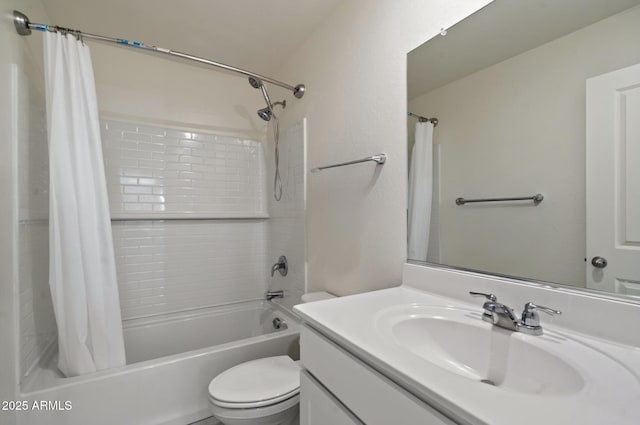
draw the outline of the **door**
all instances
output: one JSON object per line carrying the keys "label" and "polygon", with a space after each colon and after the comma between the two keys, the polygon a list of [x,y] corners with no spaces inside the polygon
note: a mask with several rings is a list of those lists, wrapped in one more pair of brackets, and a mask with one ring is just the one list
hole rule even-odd
{"label": "door", "polygon": [[587,287],[617,293],[640,296],[640,64],[587,79],[586,151],[587,251]]}

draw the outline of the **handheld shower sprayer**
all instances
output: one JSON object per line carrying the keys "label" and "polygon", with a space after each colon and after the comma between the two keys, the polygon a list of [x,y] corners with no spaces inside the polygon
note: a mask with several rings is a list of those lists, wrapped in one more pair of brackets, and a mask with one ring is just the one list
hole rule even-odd
{"label": "handheld shower sprayer", "polygon": [[279,102],[272,103],[263,82],[253,77],[249,77],[249,82],[251,86],[257,89],[260,89],[267,106],[257,111],[258,116],[263,120],[269,122],[273,117],[273,125],[275,149],[274,155],[275,163],[275,170],[273,190],[274,199],[279,202],[282,197],[282,183],[279,168],[279,123],[273,109],[277,105],[281,105],[284,109],[286,106],[286,100]]}

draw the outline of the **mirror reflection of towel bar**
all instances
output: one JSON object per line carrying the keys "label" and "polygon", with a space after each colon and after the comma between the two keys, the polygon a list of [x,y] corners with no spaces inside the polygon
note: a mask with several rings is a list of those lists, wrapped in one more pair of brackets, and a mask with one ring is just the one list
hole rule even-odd
{"label": "mirror reflection of towel bar", "polygon": [[533,201],[535,205],[539,204],[544,200],[544,196],[541,194],[537,194],[532,196],[526,197],[517,197],[495,198],[473,199],[467,199],[460,197],[455,200],[456,205],[463,205],[467,203],[473,203],[494,202],[517,201]]}
{"label": "mirror reflection of towel bar", "polygon": [[383,152],[382,154],[375,155],[357,160],[351,161],[319,167],[313,168],[310,172],[314,173],[318,172],[322,170],[332,168],[339,167],[356,164],[367,162],[375,162],[379,165],[385,164],[386,160],[386,156]]}

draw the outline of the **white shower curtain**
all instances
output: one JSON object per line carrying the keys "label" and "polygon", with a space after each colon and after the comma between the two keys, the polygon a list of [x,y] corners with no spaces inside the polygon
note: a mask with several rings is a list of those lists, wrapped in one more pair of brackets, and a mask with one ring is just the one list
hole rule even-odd
{"label": "white shower curtain", "polygon": [[408,260],[427,261],[427,254],[429,242],[433,185],[433,131],[434,127],[431,122],[416,123],[415,142],[412,152],[409,174],[408,215]]}
{"label": "white shower curtain", "polygon": [[93,72],[89,48],[71,35],[44,32],[44,52],[50,173],[50,219],[49,224],[50,246],[50,287],[58,330],[59,358],[58,367],[67,376],[75,376],[103,369],[121,366],[126,363],[106,183],[101,145],[98,111]]}

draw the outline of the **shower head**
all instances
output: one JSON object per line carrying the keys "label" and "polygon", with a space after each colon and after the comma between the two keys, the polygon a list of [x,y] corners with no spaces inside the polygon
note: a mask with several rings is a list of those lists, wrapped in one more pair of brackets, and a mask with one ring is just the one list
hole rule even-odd
{"label": "shower head", "polygon": [[282,100],[284,101],[279,101],[272,104],[271,105],[264,108],[258,110],[257,113],[260,118],[266,121],[270,121],[270,120],[273,115],[273,108],[278,105],[281,105],[284,109],[286,106],[286,100]]}
{"label": "shower head", "polygon": [[250,84],[252,87],[257,89],[262,87],[263,85],[261,81],[255,78],[251,77],[248,78]]}
{"label": "shower head", "polygon": [[257,113],[259,117],[265,121],[270,121],[273,115],[273,107],[280,104],[283,108],[286,107],[286,100],[279,102],[271,103],[270,99],[265,86],[261,81],[253,77],[249,77],[249,82],[251,86],[257,89],[260,89],[264,99],[267,105],[267,107],[258,110]]}
{"label": "shower head", "polygon": [[271,108],[272,106],[270,99],[265,86],[261,81],[255,78],[251,77],[250,76],[249,81],[249,82],[253,88],[260,89],[267,106],[267,108]]}
{"label": "shower head", "polygon": [[265,121],[270,121],[271,118],[273,113],[269,107],[264,107],[266,108],[259,109],[257,112],[258,116]]}

